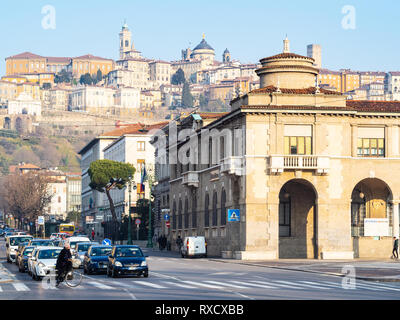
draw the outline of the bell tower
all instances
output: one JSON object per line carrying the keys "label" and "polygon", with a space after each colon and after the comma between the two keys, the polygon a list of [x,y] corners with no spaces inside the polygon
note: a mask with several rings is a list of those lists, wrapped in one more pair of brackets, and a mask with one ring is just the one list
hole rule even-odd
{"label": "bell tower", "polygon": [[130,51],[133,47],[133,45],[131,42],[132,36],[126,21],[125,22],[120,33],[119,32],[120,44],[120,59],[124,59],[126,57],[126,53]]}

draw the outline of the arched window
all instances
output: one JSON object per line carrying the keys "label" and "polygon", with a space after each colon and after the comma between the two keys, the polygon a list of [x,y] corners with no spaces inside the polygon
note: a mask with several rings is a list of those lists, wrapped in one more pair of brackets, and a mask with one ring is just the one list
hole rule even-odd
{"label": "arched window", "polygon": [[227,215],[226,206],[226,193],[225,189],[222,189],[221,198],[221,225],[226,225],[226,219]]}
{"label": "arched window", "polygon": [[197,199],[195,195],[194,194],[192,201],[192,228],[197,228]]}
{"label": "arched window", "polygon": [[189,228],[189,217],[188,208],[189,210],[188,205],[188,198],[185,199],[184,212],[184,227],[185,229]]}
{"label": "arched window", "polygon": [[180,198],[179,202],[178,211],[178,229],[182,229],[182,201]]}
{"label": "arched window", "polygon": [[218,201],[217,196],[217,192],[214,192],[213,197],[213,209],[212,222],[213,226],[217,226],[218,224],[218,218],[217,201]]}
{"label": "arched window", "polygon": [[175,229],[176,229],[176,220],[177,222],[176,215],[176,203],[174,200],[173,204],[172,217],[172,228]]}
{"label": "arched window", "polygon": [[205,227],[209,227],[209,196],[207,193],[205,196],[205,206],[204,213],[205,211],[204,218],[204,225]]}

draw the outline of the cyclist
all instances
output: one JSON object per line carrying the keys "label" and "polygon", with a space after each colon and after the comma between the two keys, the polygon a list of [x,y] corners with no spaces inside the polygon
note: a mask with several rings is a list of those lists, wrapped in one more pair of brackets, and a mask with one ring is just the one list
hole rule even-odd
{"label": "cyclist", "polygon": [[64,279],[67,273],[72,270],[72,255],[70,251],[70,246],[69,242],[66,242],[57,259],[56,265],[57,273],[56,285],[58,286]]}

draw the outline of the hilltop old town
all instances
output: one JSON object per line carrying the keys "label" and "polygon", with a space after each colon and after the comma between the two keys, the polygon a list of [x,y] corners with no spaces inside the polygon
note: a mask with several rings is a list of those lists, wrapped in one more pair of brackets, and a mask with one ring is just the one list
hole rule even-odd
{"label": "hilltop old town", "polygon": [[[400,70],[331,70],[324,67],[324,48],[318,44],[304,44],[304,52],[292,52],[290,35],[282,38],[283,43],[272,43],[275,53],[269,57],[258,51],[259,61],[240,62],[228,48],[217,53],[205,34],[195,35],[197,45],[177,50],[177,61],[148,59],[135,45],[135,29],[125,21],[115,37],[115,50],[119,60],[98,56],[93,52],[74,57],[53,57],[30,52],[15,53],[5,59],[5,73],[0,80],[0,221],[5,226],[41,238],[54,238],[70,224],[75,235],[86,236],[94,243],[114,245],[106,270],[108,276],[119,276],[118,262],[112,262],[120,246],[135,244],[150,251],[150,263],[169,258],[162,255],[188,256],[191,239],[204,238],[204,256],[235,263],[261,261],[325,261],[390,260],[395,237],[399,237],[400,181],[395,173],[400,166]],[[223,285],[210,276],[223,272],[220,263],[210,261],[209,279],[202,284],[210,290]],[[154,282],[133,284],[161,290],[174,282],[172,274]],[[94,246],[79,255],[71,240],[84,272],[90,275],[90,253]],[[44,278],[39,270],[40,250],[26,270],[34,278]],[[275,283],[252,280],[253,288],[261,292]],[[202,280],[186,279],[179,282],[184,291]],[[246,280],[233,278],[231,285],[235,290],[246,287]],[[95,288],[105,290],[113,283],[90,280]],[[296,286],[318,287],[318,283],[306,278]],[[25,270],[17,255],[15,259],[20,271]],[[282,278],[276,285],[292,286]],[[140,269],[139,273],[147,277],[149,271]],[[13,261],[13,256],[7,250],[7,260]],[[151,257],[156,250],[160,256]]]}

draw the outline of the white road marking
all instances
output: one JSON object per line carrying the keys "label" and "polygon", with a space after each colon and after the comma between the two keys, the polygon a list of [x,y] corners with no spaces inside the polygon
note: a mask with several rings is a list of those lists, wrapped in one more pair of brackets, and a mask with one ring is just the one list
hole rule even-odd
{"label": "white road marking", "polygon": [[316,289],[320,289],[325,290],[330,288],[324,287],[323,287],[312,285],[300,283],[293,283],[286,281],[275,281],[275,282],[292,285],[304,287],[312,288]]}
{"label": "white road marking", "polygon": [[30,289],[28,287],[21,283],[12,283],[12,284],[17,291],[30,291]]}
{"label": "white road marking", "polygon": [[251,282],[263,284],[265,285],[269,285],[270,284],[274,286],[283,287],[294,289],[298,289],[298,287],[294,287],[293,285],[288,285],[276,283],[270,283],[262,281],[253,281]]}
{"label": "white road marking", "polygon": [[218,289],[222,289],[222,287],[208,284],[200,283],[200,282],[184,281],[180,281],[182,282],[190,284],[197,286],[201,286],[211,288]]}
{"label": "white road marking", "polygon": [[137,281],[133,283],[138,284],[151,287],[161,289],[166,289],[166,287],[156,284],[149,282]]}
{"label": "white road marking", "polygon": [[108,286],[104,284],[98,282],[94,282],[95,281],[91,282],[87,282],[90,284],[98,288],[108,290],[112,290],[116,288],[109,286]]}
{"label": "white road marking", "polygon": [[176,283],[168,281],[164,281],[165,283],[176,286],[184,288],[193,289],[197,288],[193,286],[192,286],[179,283]]}
{"label": "white road marking", "polygon": [[3,292],[3,290],[0,286],[0,292]]}
{"label": "white road marking", "polygon": [[204,281],[208,283],[215,284],[225,286],[236,288],[242,289],[246,289],[247,288],[239,285],[232,284],[227,282],[222,282],[207,280],[208,281]]}
{"label": "white road marking", "polygon": [[230,281],[236,283],[250,286],[254,287],[270,289],[276,289],[276,287],[270,286],[269,285],[255,284],[249,282],[235,281],[232,280]]}

